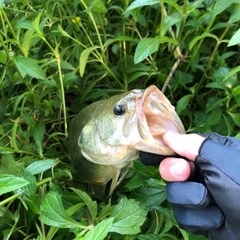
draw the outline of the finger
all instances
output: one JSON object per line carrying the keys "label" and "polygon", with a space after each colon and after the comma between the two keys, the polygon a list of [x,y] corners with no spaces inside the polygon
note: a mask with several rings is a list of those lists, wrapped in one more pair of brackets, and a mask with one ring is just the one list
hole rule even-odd
{"label": "finger", "polygon": [[181,158],[174,158],[170,157],[172,158],[166,158],[160,163],[159,170],[160,174],[164,180],[169,181],[184,181],[188,179],[191,174],[191,167],[189,163],[185,160]]}
{"label": "finger", "polygon": [[187,158],[190,160],[194,160],[198,154],[198,151],[202,143],[205,139],[205,138],[197,134],[181,134],[170,131],[167,131],[167,132],[163,134],[163,140],[166,145],[172,149],[178,154]]}

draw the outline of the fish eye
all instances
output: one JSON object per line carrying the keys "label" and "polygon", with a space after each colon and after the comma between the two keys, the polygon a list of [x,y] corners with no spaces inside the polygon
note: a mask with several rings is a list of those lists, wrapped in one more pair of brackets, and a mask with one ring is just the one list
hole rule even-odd
{"label": "fish eye", "polygon": [[117,105],[115,106],[113,111],[116,116],[120,116],[124,115],[126,110],[124,106],[122,105]]}

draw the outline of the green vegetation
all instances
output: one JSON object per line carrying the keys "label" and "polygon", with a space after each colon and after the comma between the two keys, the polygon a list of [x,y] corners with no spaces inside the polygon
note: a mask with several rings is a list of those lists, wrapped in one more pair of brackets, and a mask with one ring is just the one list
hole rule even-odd
{"label": "green vegetation", "polygon": [[161,180],[156,167],[146,167],[136,160],[133,168],[116,192],[110,203],[107,198],[100,201],[87,194],[83,186],[76,187],[72,179],[65,143],[68,132],[68,124],[72,117],[85,106],[94,101],[135,88],[144,88],[152,84],[164,89],[166,95],[174,105],[188,132],[205,132],[216,131],[221,134],[239,137],[240,117],[240,87],[238,77],[240,69],[240,57],[239,53],[240,33],[239,25],[240,15],[240,0],[199,0],[195,1],[177,0],[137,0],[133,1],[117,0],[63,0],[59,1],[49,0],[0,0],[0,191],[0,239],[79,239],[92,240],[110,239],[117,240],[128,239],[151,240],[205,239],[187,233],[179,228],[174,220],[171,207],[165,199],[165,183]]}

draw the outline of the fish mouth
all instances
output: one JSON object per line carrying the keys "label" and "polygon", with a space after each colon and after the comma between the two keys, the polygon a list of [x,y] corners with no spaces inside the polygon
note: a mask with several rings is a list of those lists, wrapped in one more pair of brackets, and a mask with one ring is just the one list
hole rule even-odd
{"label": "fish mouth", "polygon": [[155,86],[149,86],[143,93],[142,97],[137,100],[136,105],[136,109],[138,121],[138,130],[141,137],[143,141],[139,149],[141,151],[145,151],[157,154],[167,155],[174,154],[174,151],[166,146],[163,141],[163,134],[168,130],[180,133],[185,133],[184,127],[174,108],[169,101],[161,91]]}

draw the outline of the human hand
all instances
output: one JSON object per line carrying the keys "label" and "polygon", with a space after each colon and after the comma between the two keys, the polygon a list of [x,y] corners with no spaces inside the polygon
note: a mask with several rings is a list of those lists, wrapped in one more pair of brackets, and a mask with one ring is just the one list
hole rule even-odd
{"label": "human hand", "polygon": [[[165,158],[160,165],[160,172],[163,178],[167,180],[167,199],[174,205],[174,215],[176,220],[180,226],[187,231],[208,236],[211,240],[226,239],[232,239],[230,240],[240,239],[240,231],[239,227],[240,213],[239,201],[240,197],[240,141],[231,137],[224,137],[214,133],[205,136],[206,140],[201,136],[194,134],[183,135],[167,132],[164,136],[165,144],[172,148],[177,153],[190,160],[189,162],[184,159],[172,157]],[[197,179],[197,182],[184,180],[188,179],[192,172],[193,179]],[[194,161],[196,167],[195,171],[191,166]],[[178,181],[176,182],[168,182],[170,181]]]}

